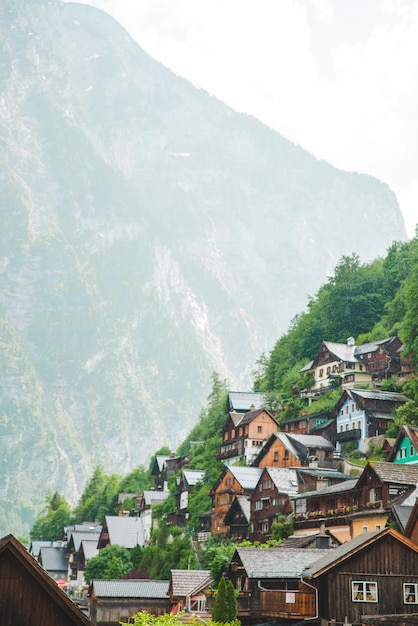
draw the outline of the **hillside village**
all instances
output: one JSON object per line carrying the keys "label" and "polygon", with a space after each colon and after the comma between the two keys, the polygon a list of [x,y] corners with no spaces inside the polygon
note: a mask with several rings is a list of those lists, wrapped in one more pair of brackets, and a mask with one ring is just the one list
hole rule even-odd
{"label": "hillside village", "polygon": [[[382,382],[391,376],[403,381],[415,373],[408,359],[403,358],[400,339],[392,337],[358,346],[350,339],[344,344],[323,341],[314,359],[302,370],[310,376],[310,386],[297,392],[311,403],[331,389],[340,389],[339,398],[331,412],[303,413],[296,419],[280,422],[279,415],[266,407],[263,393],[228,391],[220,448],[217,453],[223,469],[210,487],[211,508],[199,514],[198,528],[192,529],[192,546],[204,546],[211,536],[237,543],[226,573],[236,589],[238,617],[245,625],[265,622],[295,624],[302,620],[359,624],[403,624],[418,614],[418,427],[403,425],[396,440],[385,435],[399,408],[410,400],[401,393],[381,390]],[[12,554],[27,574],[29,558],[35,579],[47,572],[61,594],[78,603],[94,625],[116,624],[143,609],[155,614],[186,611],[203,619],[211,614],[216,583],[209,569],[172,569],[167,580],[150,580],[146,571],[132,572],[122,580],[92,580],[86,585],[84,574],[87,562],[107,546],[122,546],[130,550],[151,544],[153,528],[159,521],[153,517],[154,508],[174,496],[175,508],[167,514],[165,522],[188,533],[189,501],[197,485],[205,481],[205,470],[190,468],[190,454],[155,455],[151,470],[153,487],[140,493],[119,494],[118,515],[106,515],[102,524],[89,522],[65,527],[60,541],[31,541],[27,555],[12,536],[0,541],[0,578]],[[277,528],[286,524],[290,529],[282,542],[269,543],[277,536]],[[351,462],[346,445],[364,459],[363,466]],[[366,460],[371,450],[379,453],[380,460]]]}

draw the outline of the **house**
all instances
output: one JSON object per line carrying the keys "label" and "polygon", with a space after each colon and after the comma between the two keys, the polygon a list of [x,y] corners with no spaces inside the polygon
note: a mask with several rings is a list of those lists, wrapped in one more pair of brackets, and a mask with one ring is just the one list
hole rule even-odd
{"label": "house", "polygon": [[403,346],[398,337],[392,337],[358,346],[356,346],[353,337],[348,337],[347,344],[323,341],[314,359],[301,369],[301,373],[311,375],[314,382],[311,388],[301,393],[310,398],[339,386],[344,388],[377,384],[380,380],[388,378],[393,375],[401,373],[401,354]]}
{"label": "house", "polygon": [[33,624],[41,624],[49,626],[91,626],[92,622],[88,619],[80,609],[57,584],[55,580],[46,572],[20,542],[11,535],[0,539],[0,608],[1,624],[5,626]]}
{"label": "house", "polygon": [[308,535],[303,535],[299,536],[295,535],[290,536],[280,543],[280,548],[285,549],[289,548],[296,549],[314,548],[321,549],[329,549],[337,547],[342,543],[338,538],[329,531],[322,528],[320,532]]}
{"label": "house", "polygon": [[400,430],[396,439],[387,457],[386,461],[400,464],[418,464],[418,427],[406,425],[403,425]]}
{"label": "house", "polygon": [[233,539],[238,539],[242,541],[249,537],[250,521],[251,505],[249,497],[239,495],[236,496],[224,518],[224,524],[228,529],[226,533],[226,538]]}
{"label": "house", "polygon": [[176,504],[176,509],[167,516],[167,523],[176,525],[181,527],[185,525],[189,517],[188,504],[189,495],[193,493],[195,486],[204,479],[205,474],[205,470],[187,470],[182,470],[181,475],[176,479],[177,483],[177,490],[175,494]]}
{"label": "house", "polygon": [[227,573],[228,578],[232,581],[237,592],[238,619],[247,620],[251,622],[290,619],[300,620],[304,618],[316,617],[316,590],[301,584],[301,574],[304,568],[330,551],[329,549],[316,549],[308,548],[298,549],[284,548],[280,546],[267,549],[263,548],[237,548],[232,557]]}
{"label": "house", "polygon": [[[74,554],[73,563],[73,571],[75,574],[75,578],[76,584],[74,585],[79,587],[85,584],[84,574],[86,566],[90,559],[98,555],[99,551],[97,547],[97,541],[86,540],[82,540],[79,547],[78,552]],[[72,585],[70,580],[70,589]]]}
{"label": "house", "polygon": [[344,388],[348,386],[353,387],[357,385],[365,385],[372,384],[372,375],[367,369],[367,364],[356,356],[356,348],[354,338],[349,337],[346,344],[333,342],[323,341],[314,359],[299,371],[302,373],[311,375],[313,380],[313,384],[310,388],[303,391],[300,395],[305,395],[309,398],[313,398],[321,393],[329,391],[340,386]]}
{"label": "house", "polygon": [[54,580],[67,580],[68,576],[68,561],[66,557],[66,546],[52,546],[48,547],[42,546],[38,556],[38,562],[49,574]]}
{"label": "house", "polygon": [[67,537],[66,556],[68,563],[69,578],[74,581],[76,581],[76,586],[83,584],[82,575],[78,576],[78,560],[77,558],[80,546],[83,541],[92,543],[96,550],[102,527],[103,526],[99,525],[90,527],[82,526],[82,530],[71,530],[70,527],[67,531]]}
{"label": "house", "polygon": [[272,538],[272,524],[276,522],[279,515],[288,515],[293,512],[293,508],[290,497],[296,494],[298,489],[297,475],[295,469],[283,468],[274,468],[268,467],[263,470],[255,489],[250,497],[250,533],[249,537],[252,542],[256,541],[265,542]]}
{"label": "house", "polygon": [[300,417],[285,421],[280,421],[280,430],[283,432],[293,434],[322,434],[317,430],[325,427],[323,426],[330,423],[330,417],[329,413],[324,411],[312,414],[307,414],[305,410]]}
{"label": "house", "polygon": [[205,592],[209,589],[213,582],[211,574],[209,570],[188,570],[172,569],[169,585],[168,593],[173,611],[177,613],[180,611],[185,611],[193,613],[207,614],[206,597]]}
{"label": "house", "polygon": [[294,535],[316,534],[323,529],[330,532],[342,542],[347,541],[352,537],[352,532],[349,514],[353,511],[358,509],[358,494],[355,489],[358,479],[350,479],[342,482],[308,492],[299,493],[292,498],[294,510]]}
{"label": "house", "polygon": [[249,496],[255,488],[262,473],[262,469],[257,467],[237,466],[225,466],[224,470],[212,488],[210,494],[213,500],[213,512],[211,520],[211,534],[228,533],[229,530],[225,523],[225,518],[233,501],[237,495],[242,495]]}
{"label": "house", "polygon": [[326,621],[334,620],[338,623],[362,624],[365,617],[395,615],[415,616],[415,624],[418,620],[418,547],[398,532],[390,528],[386,528],[380,531],[362,534],[334,549],[329,551],[317,561],[311,563],[303,570],[301,580],[315,587],[317,591],[318,604],[316,617]]}
{"label": "house", "polygon": [[332,468],[316,467],[312,465],[308,467],[299,467],[295,468],[298,484],[298,492],[300,493],[318,490],[327,487],[343,482],[350,479],[350,476]]}
{"label": "house", "polygon": [[383,435],[393,421],[397,409],[409,400],[403,394],[392,392],[370,391],[357,389],[346,389],[334,408],[333,414],[336,419],[336,433],[335,438],[337,451],[341,451],[345,443],[354,443],[359,450],[365,450],[367,439]]}
{"label": "house", "polygon": [[169,455],[156,455],[153,460],[153,462],[150,469],[150,473],[153,478],[154,482],[154,488],[156,489],[167,490],[167,481],[165,465],[166,467],[166,461],[172,457]]}
{"label": "house", "polygon": [[393,505],[402,503],[408,495],[415,491],[418,480],[418,465],[400,465],[384,462],[369,462],[357,479],[352,479],[342,483],[311,492],[300,493],[293,498],[295,515],[294,528],[295,534],[317,532],[322,523],[340,539],[344,541],[363,533],[384,528],[391,514]]}
{"label": "house", "polygon": [[250,465],[264,443],[278,428],[278,422],[271,412],[264,408],[249,411],[245,413],[231,412],[223,425],[221,449],[216,457],[228,464],[232,464],[244,459],[247,465]]}
{"label": "house", "polygon": [[150,540],[152,524],[152,506],[160,504],[166,500],[170,494],[169,491],[159,490],[146,490],[138,497],[135,508],[135,511],[139,517],[142,536],[143,545],[148,545]]}
{"label": "house", "polygon": [[289,467],[309,466],[310,463],[322,467],[334,467],[335,464],[334,457],[335,448],[329,441],[322,437],[317,435],[301,435],[279,432],[275,432],[270,437],[253,461],[252,465],[260,467]]}
{"label": "house", "polygon": [[96,626],[119,626],[121,621],[128,622],[129,618],[139,612],[144,611],[156,616],[163,615],[170,612],[171,604],[168,595],[169,581],[121,579],[117,580],[92,580],[89,590],[90,616],[92,623]]}
{"label": "house", "polygon": [[144,547],[144,530],[142,520],[138,517],[106,516],[98,540],[97,546],[99,550],[109,545],[118,545],[129,549],[138,545]]}

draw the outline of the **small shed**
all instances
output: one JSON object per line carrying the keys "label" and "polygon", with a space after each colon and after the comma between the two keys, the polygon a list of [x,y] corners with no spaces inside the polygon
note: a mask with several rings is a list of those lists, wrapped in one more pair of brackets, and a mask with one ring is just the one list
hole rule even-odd
{"label": "small shed", "polygon": [[176,612],[184,610],[192,612],[204,613],[207,611],[205,591],[209,589],[213,581],[209,570],[188,570],[172,569],[168,592],[172,605],[172,609]]}
{"label": "small shed", "polygon": [[90,618],[95,626],[119,626],[120,621],[127,622],[130,617],[141,611],[145,611],[157,616],[170,612],[171,604],[168,595],[169,581],[120,579],[122,580],[92,580],[89,590],[90,608]]}

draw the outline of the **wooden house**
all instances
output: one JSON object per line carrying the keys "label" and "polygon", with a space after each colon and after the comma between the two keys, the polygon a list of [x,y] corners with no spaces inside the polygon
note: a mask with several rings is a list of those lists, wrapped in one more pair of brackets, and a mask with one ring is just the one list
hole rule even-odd
{"label": "wooden house", "polygon": [[52,546],[48,547],[42,546],[38,556],[38,561],[42,567],[46,570],[53,579],[58,580],[67,580],[68,576],[68,560],[66,557],[66,546]]}
{"label": "wooden house", "polygon": [[279,432],[275,432],[270,437],[253,461],[253,466],[263,467],[273,467],[292,468],[313,465],[316,467],[334,467],[335,463],[334,456],[335,448],[329,441],[322,437],[317,435],[301,435]]}
{"label": "wooden house", "polygon": [[220,533],[228,533],[229,530],[225,523],[225,518],[233,501],[237,495],[244,495],[249,496],[255,488],[262,473],[262,469],[257,467],[237,466],[226,466],[221,475],[214,485],[209,495],[213,498],[213,512],[211,520],[211,531],[212,535]]}
{"label": "wooden house", "polygon": [[17,539],[10,535],[0,540],[0,623],[4,626],[25,626],[31,624],[50,626],[91,626],[92,622],[88,619],[80,609],[57,584]]}
{"label": "wooden house", "polygon": [[235,413],[246,413],[250,411],[259,409],[265,407],[265,397],[263,393],[259,392],[228,391],[227,397],[226,414]]}
{"label": "wooden house", "polygon": [[418,546],[393,529],[387,528],[380,531],[360,535],[325,554],[321,559],[308,565],[302,572],[302,581],[316,587],[318,604],[316,617],[327,621],[334,620],[339,623],[362,624],[364,616],[405,615],[414,615],[418,622]]}
{"label": "wooden house", "polygon": [[401,428],[395,441],[387,456],[387,461],[399,464],[418,464],[418,427],[414,426],[404,425]]}
{"label": "wooden house", "polygon": [[209,617],[207,609],[205,592],[209,589],[213,582],[211,574],[209,570],[188,570],[172,569],[169,584],[168,592],[173,612],[187,611],[189,613],[198,613],[200,617],[204,616]]}
{"label": "wooden house", "polygon": [[281,432],[293,434],[322,434],[317,430],[325,427],[324,425],[329,423],[331,418],[330,414],[327,412],[320,412],[313,414],[307,414],[305,410],[301,416],[290,420],[280,422],[280,428]]}
{"label": "wooden house", "polygon": [[[75,575],[75,586],[83,586],[85,583],[84,575],[86,566],[90,559],[98,555],[99,551],[97,547],[97,541],[86,540],[82,540],[78,550],[74,555],[73,564],[73,568],[72,570]],[[72,585],[70,580],[70,589]]]}
{"label": "wooden house", "polygon": [[158,616],[171,612],[171,604],[168,594],[169,580],[147,580],[119,579],[117,580],[93,580],[89,586],[90,619],[95,626],[119,626],[121,621],[126,622],[134,615],[143,610],[153,615]]}
{"label": "wooden house", "polygon": [[336,420],[336,432],[335,439],[337,451],[341,450],[344,444],[354,442],[359,450],[364,450],[366,439],[383,435],[394,420],[396,409],[408,401],[407,397],[399,393],[361,390],[357,389],[346,389],[334,408],[333,414]]}
{"label": "wooden house", "polygon": [[232,464],[244,459],[246,464],[250,465],[264,443],[278,428],[278,422],[271,412],[264,408],[243,413],[231,412],[224,424],[222,430],[222,437],[221,450],[216,457],[228,464]]}
{"label": "wooden house", "polygon": [[[331,468],[317,467],[311,464],[311,466],[294,468],[296,472],[298,484],[298,493],[308,492],[322,489],[345,481],[353,477]],[[362,472],[359,468],[359,474]]]}
{"label": "wooden house", "polygon": [[232,557],[227,573],[228,578],[232,581],[238,594],[237,600],[238,606],[238,619],[245,620],[249,623],[290,619],[297,620],[316,617],[316,591],[307,585],[301,585],[301,574],[305,567],[314,562],[327,553],[329,549],[298,548],[300,549],[282,548],[280,546],[267,549],[251,547],[247,548],[237,548]]}
{"label": "wooden house", "polygon": [[256,541],[265,542],[272,538],[272,526],[280,514],[287,516],[293,512],[293,507],[290,498],[297,493],[298,488],[297,475],[295,469],[283,468],[272,468],[268,467],[263,470],[255,489],[250,497],[250,532],[249,537],[252,542]]}
{"label": "wooden house", "polygon": [[250,497],[237,495],[239,496],[236,496],[224,518],[224,524],[227,528],[226,537],[230,539],[245,540],[249,538],[251,506]]}
{"label": "wooden house", "polygon": [[150,470],[151,477],[153,478],[154,484],[154,489],[167,490],[167,483],[166,464],[167,460],[174,456],[174,455],[156,455],[153,460]]}
{"label": "wooden house", "polygon": [[103,526],[99,525],[90,527],[82,526],[82,530],[74,529],[68,529],[67,532],[66,558],[68,559],[68,564],[70,580],[75,582],[78,585],[83,584],[83,573],[78,574],[78,567],[79,563],[78,558],[78,554],[82,541],[91,542],[96,550],[102,527]]}

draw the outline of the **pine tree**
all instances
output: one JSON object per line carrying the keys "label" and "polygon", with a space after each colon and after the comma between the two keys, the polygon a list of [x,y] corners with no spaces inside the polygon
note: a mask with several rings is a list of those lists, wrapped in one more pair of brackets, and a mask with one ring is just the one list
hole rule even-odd
{"label": "pine tree", "polygon": [[224,575],[222,575],[218,587],[215,597],[213,610],[212,615],[213,621],[218,622],[225,622],[229,621],[228,616],[228,607],[227,588],[227,584]]}

